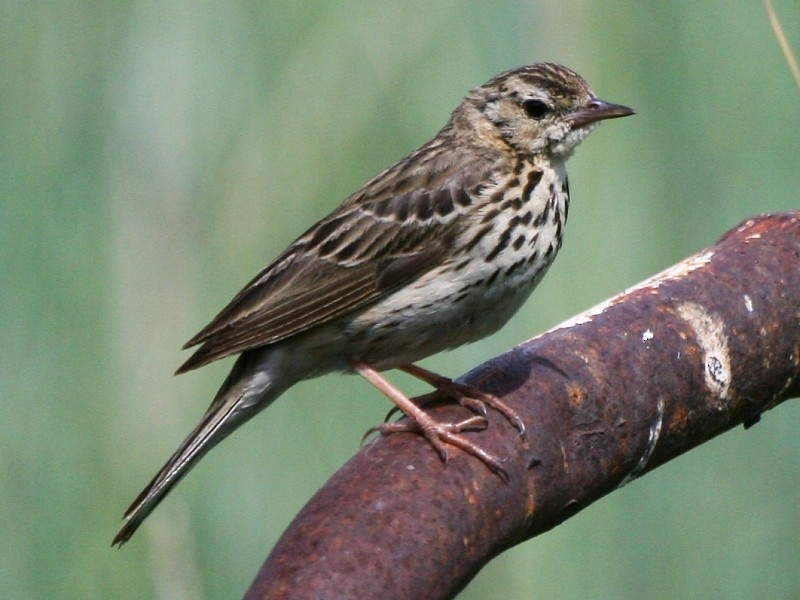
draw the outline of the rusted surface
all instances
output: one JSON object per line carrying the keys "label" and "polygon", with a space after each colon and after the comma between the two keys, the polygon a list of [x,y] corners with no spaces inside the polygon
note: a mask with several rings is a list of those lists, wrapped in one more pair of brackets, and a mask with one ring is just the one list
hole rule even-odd
{"label": "rusted surface", "polygon": [[[509,483],[489,472],[482,463],[454,449],[446,466],[426,442],[412,434],[391,435],[368,444],[328,481],[291,524],[259,572],[246,598],[449,598],[458,593],[489,559],[511,546],[551,528],[624,483],[739,424],[753,422],[764,412],[800,390],[800,212],[754,218],[724,236],[716,245],[569,322],[482,365],[462,379],[499,396],[523,417],[529,432],[523,440],[504,418],[490,410],[488,430],[470,434],[489,452],[506,458]],[[446,421],[465,415],[461,407],[439,406],[431,410],[435,417]]]}

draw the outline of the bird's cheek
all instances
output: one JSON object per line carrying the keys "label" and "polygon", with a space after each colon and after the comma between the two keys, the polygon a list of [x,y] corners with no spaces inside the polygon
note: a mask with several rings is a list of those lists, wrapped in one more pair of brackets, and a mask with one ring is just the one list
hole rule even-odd
{"label": "bird's cheek", "polygon": [[530,145],[530,152],[533,154],[537,154],[543,152],[548,149],[549,146],[551,146],[552,142],[548,137],[541,135],[536,137]]}

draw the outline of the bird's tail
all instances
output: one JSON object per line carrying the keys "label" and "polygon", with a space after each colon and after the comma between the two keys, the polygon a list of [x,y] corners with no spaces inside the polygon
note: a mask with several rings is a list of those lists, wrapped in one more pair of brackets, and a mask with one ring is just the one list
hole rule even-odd
{"label": "bird's tail", "polygon": [[181,478],[212,448],[239,426],[277,398],[287,386],[277,386],[260,367],[255,353],[244,353],[237,360],[200,423],[189,435],[152,480],[138,496],[124,514],[124,523],[111,545],[122,545],[130,538],[139,526]]}

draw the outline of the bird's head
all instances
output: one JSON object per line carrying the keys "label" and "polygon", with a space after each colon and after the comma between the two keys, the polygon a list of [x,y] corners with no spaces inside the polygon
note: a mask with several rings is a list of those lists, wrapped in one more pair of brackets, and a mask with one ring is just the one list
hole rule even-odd
{"label": "bird's head", "polygon": [[599,121],[631,115],[635,112],[626,106],[610,103],[597,98],[585,80],[575,72],[562,66],[550,63],[541,63],[507,71],[471,92],[462,106],[481,136],[502,140],[516,151],[524,154],[541,155],[558,160],[566,160]]}

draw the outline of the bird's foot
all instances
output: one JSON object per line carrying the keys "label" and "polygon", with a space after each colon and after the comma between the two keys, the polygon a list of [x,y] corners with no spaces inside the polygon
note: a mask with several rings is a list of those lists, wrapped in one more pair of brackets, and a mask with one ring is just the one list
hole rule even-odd
{"label": "bird's foot", "polygon": [[491,471],[499,476],[504,480],[508,482],[508,476],[499,459],[465,437],[460,432],[483,430],[487,425],[486,419],[476,415],[457,423],[453,422],[438,422],[425,413],[423,413],[427,418],[416,421],[384,423],[369,430],[367,435],[378,431],[381,435],[408,432],[421,433],[437,452],[445,464],[449,459],[448,445],[454,446],[482,461]]}
{"label": "bird's foot", "polygon": [[409,417],[410,422],[400,423],[384,423],[367,431],[365,438],[373,432],[378,432],[382,435],[405,432],[421,433],[436,451],[444,462],[448,462],[449,454],[447,445],[454,446],[482,461],[491,471],[507,482],[508,476],[499,459],[462,435],[461,432],[485,429],[487,425],[486,419],[481,415],[476,415],[459,422],[438,422],[384,378],[370,366],[357,363],[355,370],[393,401],[401,411]]}
{"label": "bird's foot", "polygon": [[453,398],[461,405],[480,416],[485,416],[487,412],[486,405],[499,412],[518,430],[520,436],[525,437],[526,429],[524,422],[515,410],[510,407],[497,397],[482,391],[473,386],[456,382],[448,378],[413,364],[409,364],[399,368],[403,371],[427,383],[436,389],[436,395],[427,398],[426,403],[436,398]]}

